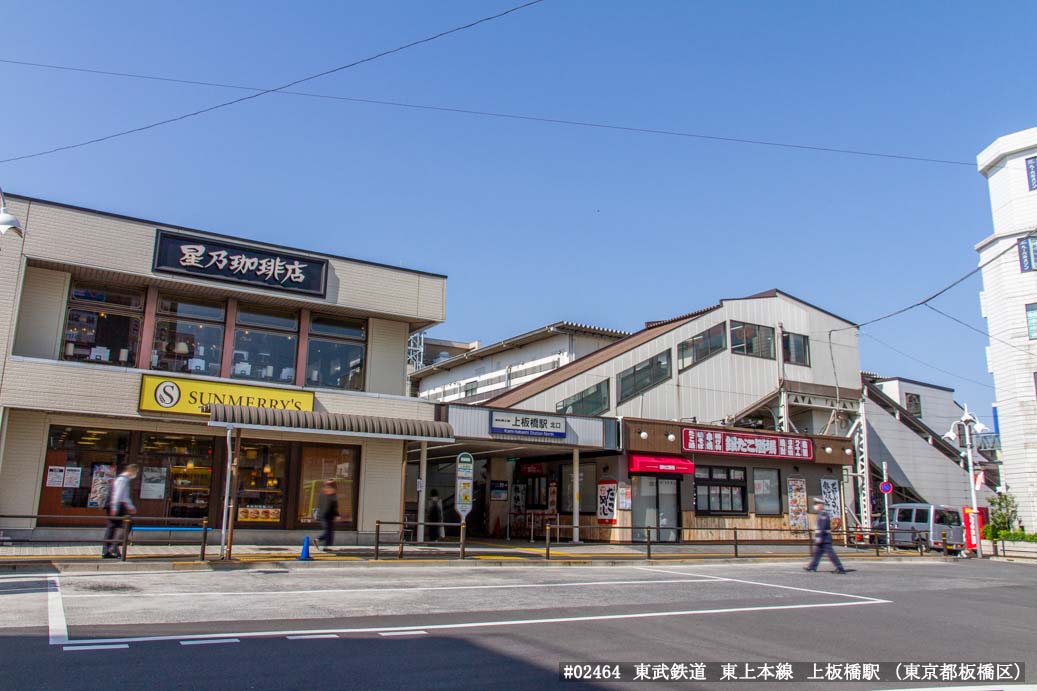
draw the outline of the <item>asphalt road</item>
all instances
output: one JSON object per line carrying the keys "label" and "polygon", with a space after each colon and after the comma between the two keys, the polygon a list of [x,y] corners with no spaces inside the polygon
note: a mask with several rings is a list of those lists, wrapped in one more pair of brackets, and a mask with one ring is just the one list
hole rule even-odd
{"label": "asphalt road", "polygon": [[[256,688],[468,689],[625,688],[633,682],[560,682],[559,662],[925,662],[1022,662],[1037,681],[1037,567],[1007,563],[922,561],[856,562],[850,574],[805,573],[794,563],[589,567],[363,567],[340,565],[292,569],[0,577],[0,679],[10,689]],[[648,688],[903,688],[906,683],[657,682]]]}

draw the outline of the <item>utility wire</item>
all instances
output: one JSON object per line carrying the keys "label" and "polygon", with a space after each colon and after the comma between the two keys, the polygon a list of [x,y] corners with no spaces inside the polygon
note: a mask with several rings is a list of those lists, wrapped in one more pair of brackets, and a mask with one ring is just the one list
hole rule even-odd
{"label": "utility wire", "polygon": [[[883,321],[923,306],[957,286],[1006,254],[1016,249],[1019,243],[1011,244],[1002,251],[983,263],[924,299],[876,318],[850,326],[831,330],[837,331],[860,328]],[[1037,236],[1037,230],[1033,230],[1021,239],[1025,240]]]}
{"label": "utility wire", "polygon": [[987,388],[994,389],[990,384],[962,376],[954,372],[940,368],[925,361],[909,354],[885,342],[870,334],[862,332],[862,335],[909,359],[953,377],[959,379],[983,386]]}
{"label": "utility wire", "polygon": [[302,83],[310,81],[361,65],[477,26],[503,17],[543,2],[545,0],[533,0],[501,12],[391,49],[380,52],[362,59],[296,80],[274,88],[260,90],[255,93],[198,110],[152,123],[77,143],[4,159],[0,159],[0,163],[7,163],[39,157],[78,148],[145,131],[191,118],[257,98],[268,94],[285,90]]}
{"label": "utility wire", "polygon": [[[274,89],[265,90],[261,88],[241,85],[92,69],[5,59],[0,59],[0,63],[56,70],[181,84],[258,92],[256,96],[277,92],[282,94],[321,99],[389,106],[394,107],[559,125],[723,142],[869,157],[958,166],[976,167],[974,162],[969,162],[918,156],[765,140],[723,136],[676,130],[627,126],[590,121],[536,116],[444,106],[437,106],[384,100],[339,96],[310,92],[286,90],[288,87],[324,75],[318,75]],[[34,157],[30,155],[0,161],[0,163]],[[239,102],[245,98],[224,105]]]}
{"label": "utility wire", "polygon": [[1033,354],[1030,350],[1016,346],[1010,342],[993,335],[987,331],[973,326],[949,314],[938,309],[930,304],[924,305],[929,309],[975,332],[1002,343],[1023,353],[1029,355]]}

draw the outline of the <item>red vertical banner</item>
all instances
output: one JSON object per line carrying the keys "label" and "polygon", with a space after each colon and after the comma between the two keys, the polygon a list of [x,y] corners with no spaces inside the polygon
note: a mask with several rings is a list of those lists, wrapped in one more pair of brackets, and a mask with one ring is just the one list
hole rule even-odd
{"label": "red vertical banner", "polygon": [[965,543],[967,549],[975,550],[977,547],[977,534],[981,536],[984,523],[984,519],[982,510],[975,512],[975,530],[979,532],[974,534],[973,513],[972,507],[963,507],[962,511],[963,515]]}

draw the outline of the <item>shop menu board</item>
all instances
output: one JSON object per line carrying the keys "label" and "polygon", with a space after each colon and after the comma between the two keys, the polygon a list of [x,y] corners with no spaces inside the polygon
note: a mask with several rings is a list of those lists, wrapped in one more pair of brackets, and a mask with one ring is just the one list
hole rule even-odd
{"label": "shop menu board", "polygon": [[263,522],[279,522],[281,517],[281,509],[277,508],[253,506],[238,507],[238,521]]}
{"label": "shop menu board", "polygon": [[789,528],[793,530],[807,530],[809,525],[808,520],[808,512],[806,486],[806,480],[803,478],[788,478],[787,483],[789,515]]}

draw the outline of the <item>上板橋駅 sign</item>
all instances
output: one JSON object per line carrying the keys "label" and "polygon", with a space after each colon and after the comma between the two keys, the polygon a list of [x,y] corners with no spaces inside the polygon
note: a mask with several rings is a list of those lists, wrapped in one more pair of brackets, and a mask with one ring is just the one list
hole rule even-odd
{"label": "\u4e0a\u677f\u6a4b\u99c5 sign", "polygon": [[564,417],[560,416],[541,415],[533,413],[492,410],[490,414],[490,433],[507,434],[523,436],[566,438],[566,421]]}
{"label": "\u4e0a\u677f\u6a4b\u99c5 sign", "polygon": [[141,411],[203,415],[208,416],[201,407],[213,403],[253,407],[305,411],[313,411],[314,395],[312,391],[274,388],[153,375],[142,375],[139,405]]}

